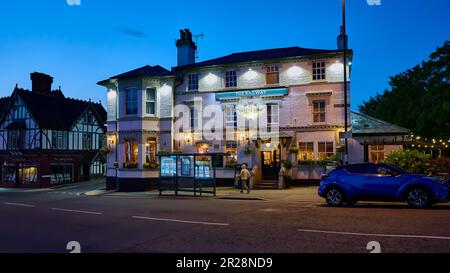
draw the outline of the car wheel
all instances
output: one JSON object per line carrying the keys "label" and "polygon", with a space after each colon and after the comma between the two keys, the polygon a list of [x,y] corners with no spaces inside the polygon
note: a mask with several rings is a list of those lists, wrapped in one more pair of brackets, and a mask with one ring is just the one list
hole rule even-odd
{"label": "car wheel", "polygon": [[422,188],[413,188],[407,192],[407,201],[410,207],[414,208],[423,209],[428,207],[431,206],[432,202],[432,198],[429,192],[429,191],[426,190]]}
{"label": "car wheel", "polygon": [[329,206],[335,207],[339,207],[343,205],[345,200],[344,196],[344,192],[341,189],[337,188],[334,187],[327,190],[326,194],[326,198],[325,198]]}

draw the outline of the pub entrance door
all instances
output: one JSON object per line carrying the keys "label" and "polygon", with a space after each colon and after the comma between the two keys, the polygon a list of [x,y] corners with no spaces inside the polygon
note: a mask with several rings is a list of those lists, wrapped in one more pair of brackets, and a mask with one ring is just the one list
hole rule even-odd
{"label": "pub entrance door", "polygon": [[265,180],[278,180],[278,175],[281,168],[280,152],[278,150],[275,150],[271,151],[262,151],[262,157],[261,155],[262,163],[262,179]]}

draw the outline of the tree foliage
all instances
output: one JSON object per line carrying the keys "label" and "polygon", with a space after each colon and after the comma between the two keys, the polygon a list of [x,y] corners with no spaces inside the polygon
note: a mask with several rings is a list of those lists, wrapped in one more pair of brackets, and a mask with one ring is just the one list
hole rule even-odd
{"label": "tree foliage", "polygon": [[450,138],[450,84],[449,80],[450,76],[450,41],[446,41],[443,46],[438,48],[435,52],[431,54],[428,60],[400,74],[394,76],[390,78],[390,82],[391,90],[385,90],[383,94],[378,94],[359,106],[360,112],[407,128],[420,135],[433,138],[442,138],[446,139]]}

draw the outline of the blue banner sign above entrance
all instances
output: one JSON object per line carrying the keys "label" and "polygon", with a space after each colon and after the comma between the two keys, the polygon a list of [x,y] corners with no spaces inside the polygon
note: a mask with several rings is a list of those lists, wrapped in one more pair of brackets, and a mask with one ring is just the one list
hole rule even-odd
{"label": "blue banner sign above entrance", "polygon": [[239,91],[231,92],[217,93],[216,96],[216,100],[226,100],[243,98],[248,97],[275,97],[284,96],[288,95],[288,89],[286,88],[279,88],[275,89],[267,89],[251,90]]}

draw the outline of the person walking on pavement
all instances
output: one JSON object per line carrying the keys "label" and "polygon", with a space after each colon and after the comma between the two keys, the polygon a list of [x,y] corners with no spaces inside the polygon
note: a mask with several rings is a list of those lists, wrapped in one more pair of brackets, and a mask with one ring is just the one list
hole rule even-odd
{"label": "person walking on pavement", "polygon": [[244,163],[241,168],[241,180],[242,186],[241,193],[243,193],[245,189],[247,192],[247,194],[250,194],[250,191],[248,186],[248,182],[250,178],[251,175],[247,168],[247,167]]}

